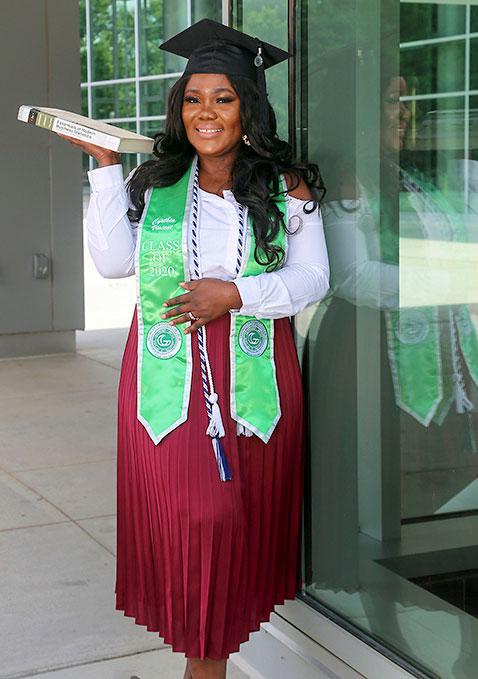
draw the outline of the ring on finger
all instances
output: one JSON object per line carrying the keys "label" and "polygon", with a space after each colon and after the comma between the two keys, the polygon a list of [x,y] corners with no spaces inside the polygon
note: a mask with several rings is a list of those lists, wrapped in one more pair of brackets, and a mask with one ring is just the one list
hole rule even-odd
{"label": "ring on finger", "polygon": [[195,316],[192,312],[193,311],[189,311],[188,314],[189,318],[193,321],[195,321],[199,320],[199,317]]}

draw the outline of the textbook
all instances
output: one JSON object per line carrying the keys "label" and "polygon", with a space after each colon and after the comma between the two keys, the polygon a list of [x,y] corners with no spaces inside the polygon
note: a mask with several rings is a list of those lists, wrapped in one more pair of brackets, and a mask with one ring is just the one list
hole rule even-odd
{"label": "textbook", "polygon": [[84,141],[121,153],[139,153],[152,154],[154,139],[99,121],[68,111],[58,109],[34,106],[22,105],[19,109],[17,118],[21,121]]}

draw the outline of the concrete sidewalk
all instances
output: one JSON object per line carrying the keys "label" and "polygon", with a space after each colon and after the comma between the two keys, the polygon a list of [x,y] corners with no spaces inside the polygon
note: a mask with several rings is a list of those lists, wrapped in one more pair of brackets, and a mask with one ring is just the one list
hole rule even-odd
{"label": "concrete sidewalk", "polygon": [[[78,353],[0,361],[0,599],[2,606],[0,625],[0,679],[38,676],[42,679],[129,679],[132,674],[144,679],[182,679],[185,663],[184,654],[174,653],[158,637],[114,609],[116,392],[121,358],[127,330],[78,331]],[[228,666],[228,678],[239,679],[248,677],[234,663],[240,663],[239,654],[232,654]]]}

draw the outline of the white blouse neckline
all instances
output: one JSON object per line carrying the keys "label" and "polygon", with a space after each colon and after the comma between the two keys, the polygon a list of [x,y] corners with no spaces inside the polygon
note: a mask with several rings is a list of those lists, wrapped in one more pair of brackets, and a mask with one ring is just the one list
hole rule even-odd
{"label": "white blouse neckline", "polygon": [[[223,200],[232,196],[235,202],[233,191],[229,189],[223,190],[223,195],[222,197],[215,193],[209,192],[204,189],[200,187],[199,188],[200,193],[205,197],[210,197],[213,199],[218,198],[216,199]],[[311,199],[301,199],[291,195],[287,193],[286,200],[293,202],[296,202],[296,204],[305,204],[311,201]]]}
{"label": "white blouse neckline", "polygon": [[223,197],[219,196],[217,193],[209,192],[204,189],[200,187],[199,186],[199,190],[203,195],[207,196],[216,197],[220,199],[221,200],[223,200],[225,195],[227,194],[228,195],[232,194],[232,190],[223,190]]}

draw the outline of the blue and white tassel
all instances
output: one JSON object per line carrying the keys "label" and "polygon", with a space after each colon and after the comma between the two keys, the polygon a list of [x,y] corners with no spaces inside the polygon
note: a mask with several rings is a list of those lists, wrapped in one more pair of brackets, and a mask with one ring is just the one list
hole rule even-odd
{"label": "blue and white tassel", "polygon": [[[223,481],[231,480],[232,476],[220,438],[225,435],[217,394],[214,389],[213,379],[207,349],[207,337],[206,326],[200,326],[197,331],[199,352],[200,356],[201,376],[205,401],[209,422],[206,432],[211,438],[220,478]],[[196,168],[192,196],[192,208],[191,231],[193,268],[191,272],[196,279],[201,278],[201,272],[199,252],[199,235],[198,231],[199,211],[199,179],[198,168]]]}

